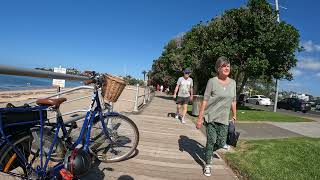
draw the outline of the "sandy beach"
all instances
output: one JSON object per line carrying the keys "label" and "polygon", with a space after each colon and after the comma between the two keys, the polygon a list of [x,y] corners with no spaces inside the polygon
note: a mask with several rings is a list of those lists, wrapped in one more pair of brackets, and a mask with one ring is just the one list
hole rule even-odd
{"label": "sandy beach", "polygon": [[[36,89],[30,90],[8,91],[0,91],[0,107],[6,107],[7,103],[11,103],[16,106],[19,106],[36,100],[36,99],[45,97],[56,93],[58,89],[54,88],[49,89]],[[77,98],[89,96],[85,98],[77,101],[70,102],[66,102],[61,105],[60,109],[62,113],[73,111],[81,109],[84,110],[88,110],[90,106],[92,90],[78,90],[70,93],[61,95],[61,97],[64,97],[70,100]],[[126,87],[120,96],[117,102],[113,104],[114,106],[114,111],[121,112],[131,112],[134,107],[134,102],[129,102],[125,100],[129,100],[134,101],[136,92],[137,91],[129,89],[130,88],[136,89],[136,86],[126,86]],[[139,95],[144,95],[144,88],[139,87]],[[139,105],[143,104],[143,97],[138,99]],[[66,88],[61,91],[65,91],[72,88]],[[83,114],[83,112],[77,112],[78,115]],[[49,117],[54,115],[53,113],[49,113]],[[67,118],[71,116],[66,116]]]}

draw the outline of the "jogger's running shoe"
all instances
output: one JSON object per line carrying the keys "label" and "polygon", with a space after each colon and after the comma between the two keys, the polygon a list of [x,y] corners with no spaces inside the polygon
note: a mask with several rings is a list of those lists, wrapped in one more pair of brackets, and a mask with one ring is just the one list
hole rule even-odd
{"label": "jogger's running shoe", "polygon": [[178,119],[179,119],[179,114],[175,114],[175,118]]}
{"label": "jogger's running shoe", "polygon": [[181,122],[181,123],[185,124],[186,123],[185,118],[186,117],[182,117]]}

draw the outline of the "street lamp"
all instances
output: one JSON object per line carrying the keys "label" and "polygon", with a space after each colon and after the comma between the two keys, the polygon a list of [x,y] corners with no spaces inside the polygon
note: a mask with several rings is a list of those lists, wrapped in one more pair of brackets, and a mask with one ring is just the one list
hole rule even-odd
{"label": "street lamp", "polygon": [[[276,112],[277,110],[278,95],[279,83],[278,79],[276,79],[276,90],[275,97],[274,110],[272,111]],[[277,20],[279,24],[280,22],[280,18],[279,9],[278,0],[275,0],[275,4],[277,13]],[[282,7],[280,7],[286,9],[288,8]]]}

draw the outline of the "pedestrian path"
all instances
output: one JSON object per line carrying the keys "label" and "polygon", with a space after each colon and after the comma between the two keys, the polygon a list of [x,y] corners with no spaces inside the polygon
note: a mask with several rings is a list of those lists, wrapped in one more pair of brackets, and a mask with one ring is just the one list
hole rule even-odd
{"label": "pedestrian path", "polygon": [[[105,163],[97,162],[93,164],[88,174],[80,179],[89,180],[103,180],[101,179],[115,180],[184,180],[188,179],[193,180],[209,179],[220,180],[236,180],[238,179],[232,171],[218,155],[214,158],[213,173],[211,177],[206,177],[202,174],[204,163],[204,147],[206,140],[205,136],[198,130],[195,127],[194,123],[187,119],[184,125],[178,120],[172,117],[175,111],[175,103],[168,96],[156,96],[141,114],[128,116],[136,123],[140,133],[140,141],[136,152],[132,158],[121,162],[113,163]],[[0,180],[16,179],[14,177],[2,174]]]}
{"label": "pedestrian path", "polygon": [[277,122],[270,122],[269,124],[275,125],[276,126],[293,132],[304,136],[316,138],[320,138],[320,122],[297,122],[293,123]]}
{"label": "pedestrian path", "polygon": [[170,179],[174,180],[185,179],[204,179],[227,180],[233,180],[238,178],[220,157],[214,158],[213,174],[210,178],[206,177],[202,174],[202,170],[204,163],[204,147],[206,140],[205,136],[198,130],[196,129],[194,124],[189,120],[183,125],[180,121],[172,117],[175,107],[175,103],[168,96],[158,96],[153,98],[152,102],[145,108],[141,114],[129,116],[138,126],[140,134],[140,140],[137,153],[133,158],[122,162],[106,164],[104,163],[96,164],[97,168],[93,168],[94,173],[90,173],[85,179],[136,179],[157,180]]}

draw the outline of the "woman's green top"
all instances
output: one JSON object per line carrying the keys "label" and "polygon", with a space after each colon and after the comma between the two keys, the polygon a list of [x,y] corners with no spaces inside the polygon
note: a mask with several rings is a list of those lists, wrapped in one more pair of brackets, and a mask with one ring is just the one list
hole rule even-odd
{"label": "woman's green top", "polygon": [[219,83],[218,78],[219,77],[214,77],[210,79],[209,78],[204,95],[204,100],[208,100],[207,106],[204,113],[204,118],[206,122],[217,122],[219,123],[228,125],[229,123],[229,118],[230,114],[231,104],[234,101],[236,101],[236,83],[233,79],[229,78],[230,82],[226,85]]}

